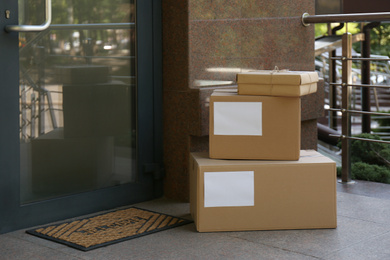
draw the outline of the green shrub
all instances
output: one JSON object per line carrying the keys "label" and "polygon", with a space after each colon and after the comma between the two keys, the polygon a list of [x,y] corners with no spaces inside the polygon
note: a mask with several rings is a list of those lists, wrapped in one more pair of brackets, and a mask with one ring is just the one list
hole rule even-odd
{"label": "green shrub", "polygon": [[[386,183],[390,183],[390,144],[370,142],[358,140],[351,140],[350,146],[351,156],[351,178],[354,179],[363,180]],[[380,137],[375,135],[365,133],[356,136],[356,137],[368,139],[381,140]],[[341,167],[337,167],[337,176],[341,176]],[[341,143],[338,144],[341,146]]]}
{"label": "green shrub", "polygon": [[337,176],[340,177],[341,177],[342,171],[342,167],[337,167]]}
{"label": "green shrub", "polygon": [[[386,165],[390,166],[389,164],[390,158],[390,150],[388,144],[371,142],[364,141],[358,140],[351,140],[350,148],[351,152],[351,163],[358,162],[364,162],[369,164]],[[379,136],[365,133],[356,136],[356,137],[368,139],[381,140]]]}
{"label": "green shrub", "polygon": [[[390,184],[390,170],[389,168],[385,166],[373,165],[362,162],[355,162],[357,163],[352,163],[351,168],[351,178],[353,179],[370,181],[377,182],[386,183]],[[342,173],[342,169],[341,167],[337,167],[337,177],[341,177]]]}
{"label": "green shrub", "polygon": [[369,181],[385,183],[390,183],[390,170],[388,167],[384,166],[373,165],[362,162],[357,162],[352,164],[351,169],[352,179],[356,179]]}

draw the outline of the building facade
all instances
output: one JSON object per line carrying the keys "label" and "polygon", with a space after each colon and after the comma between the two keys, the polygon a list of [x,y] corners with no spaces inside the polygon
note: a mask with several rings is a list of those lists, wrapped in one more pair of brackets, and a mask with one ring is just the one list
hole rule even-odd
{"label": "building facade", "polygon": [[[165,196],[188,201],[188,167],[189,153],[195,151],[208,151],[208,98],[214,89],[230,87],[235,84],[235,75],[243,70],[275,69],[275,65],[281,69],[314,71],[314,26],[303,27],[301,23],[301,15],[306,12],[314,15],[315,1],[308,0],[288,1],[249,0],[243,1],[233,0],[225,1],[192,0],[180,1],[169,0],[163,2],[163,60],[164,136]],[[302,98],[302,149],[317,149],[317,118],[323,115],[323,90],[321,85],[316,94]]]}
{"label": "building facade", "polygon": [[[304,12],[314,14],[315,2],[310,0],[248,0],[244,1],[232,0],[150,0],[140,1],[128,0],[70,1],[42,0],[31,6],[28,0],[22,7],[12,0],[5,0],[0,5],[0,25],[5,29],[0,32],[0,87],[0,226],[0,233],[165,196],[179,201],[189,201],[188,160],[191,151],[208,151],[208,99],[213,90],[221,88],[235,88],[235,74],[244,70],[273,69],[314,70],[314,27],[301,25],[301,17]],[[317,149],[317,118],[323,114],[323,91],[320,86],[318,93],[302,98],[302,149]],[[40,24],[48,22],[48,6],[52,5],[52,23],[44,29]]]}

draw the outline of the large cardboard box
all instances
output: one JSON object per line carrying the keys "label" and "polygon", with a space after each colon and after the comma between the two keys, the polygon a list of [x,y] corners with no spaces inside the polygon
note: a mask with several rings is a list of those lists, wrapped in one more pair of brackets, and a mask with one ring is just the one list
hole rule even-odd
{"label": "large cardboard box", "polygon": [[317,91],[317,83],[319,80],[317,72],[304,71],[272,70],[261,70],[257,71],[254,71],[237,74],[238,93],[241,95],[258,95],[281,96],[293,96],[297,97],[313,93]]}
{"label": "large cardboard box", "polygon": [[335,228],[337,227],[336,201],[336,163],[314,151],[301,151],[301,158],[297,161],[220,160],[209,159],[207,153],[192,153],[190,157],[190,210],[198,231],[203,232],[227,231],[264,230]]}
{"label": "large cardboard box", "polygon": [[247,96],[239,95],[233,89],[229,92],[227,91],[214,91],[210,98],[210,111],[209,146],[210,158],[221,159],[255,159],[278,160],[299,160],[300,147],[301,111],[300,98],[296,97]]}

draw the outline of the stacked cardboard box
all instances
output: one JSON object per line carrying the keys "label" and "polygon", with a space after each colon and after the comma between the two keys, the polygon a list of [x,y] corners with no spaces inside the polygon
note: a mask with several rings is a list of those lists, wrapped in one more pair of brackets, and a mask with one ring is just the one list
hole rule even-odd
{"label": "stacked cardboard box", "polygon": [[300,147],[300,111],[301,109],[300,98],[282,97],[239,95],[233,92],[214,92],[210,98],[210,121],[209,144],[210,158],[219,159],[256,159],[279,160],[298,160]]}
{"label": "stacked cardboard box", "polygon": [[300,96],[315,92],[318,75],[314,72],[256,71],[237,75],[238,93],[230,90],[216,91],[210,97],[210,144],[209,155],[192,153],[190,164],[190,196],[191,212],[198,231],[202,232],[221,231],[326,228],[333,228],[337,227],[336,214],[336,166],[334,162],[314,151],[300,151],[300,115],[301,111]]}

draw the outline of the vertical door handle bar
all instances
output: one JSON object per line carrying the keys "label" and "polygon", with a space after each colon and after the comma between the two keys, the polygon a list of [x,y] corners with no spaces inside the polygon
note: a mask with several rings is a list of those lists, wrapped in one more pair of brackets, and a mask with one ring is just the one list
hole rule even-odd
{"label": "vertical door handle bar", "polygon": [[39,25],[6,25],[5,27],[5,31],[10,32],[38,32],[46,30],[50,25],[51,24],[52,16],[51,0],[45,0],[45,17],[46,21],[43,24]]}

